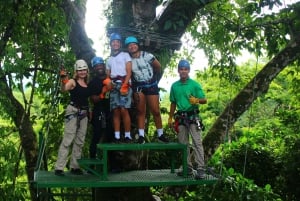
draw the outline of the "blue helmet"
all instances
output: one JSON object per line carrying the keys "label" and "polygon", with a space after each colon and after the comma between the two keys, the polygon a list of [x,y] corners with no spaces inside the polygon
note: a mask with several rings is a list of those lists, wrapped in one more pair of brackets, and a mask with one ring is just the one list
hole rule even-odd
{"label": "blue helmet", "polygon": [[133,36],[130,36],[126,38],[125,41],[125,46],[127,46],[131,43],[134,43],[139,44],[137,38]]}
{"label": "blue helmet", "polygon": [[92,58],[91,63],[92,67],[94,67],[99,64],[104,64],[104,61],[102,57],[98,57],[96,56]]}
{"label": "blue helmet", "polygon": [[190,65],[188,61],[183,59],[181,60],[180,60],[178,64],[178,68],[186,67],[186,68],[190,69]]}
{"label": "blue helmet", "polygon": [[121,35],[117,33],[112,33],[110,36],[110,44],[113,40],[117,40],[121,41]]}

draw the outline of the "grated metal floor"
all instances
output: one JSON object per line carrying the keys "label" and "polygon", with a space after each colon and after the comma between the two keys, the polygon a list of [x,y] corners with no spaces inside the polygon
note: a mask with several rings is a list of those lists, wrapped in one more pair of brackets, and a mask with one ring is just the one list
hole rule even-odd
{"label": "grated metal floor", "polygon": [[[210,175],[207,175],[205,179],[201,180],[195,180],[192,176],[186,178],[178,176],[176,173],[171,173],[169,169],[165,169],[161,170],[139,170],[117,173],[108,173],[108,180],[103,181],[100,177],[87,173],[83,175],[73,175],[69,172],[65,172],[65,176],[58,176],[54,175],[54,172],[44,171],[40,170],[35,173],[35,177],[34,181],[36,188],[43,188],[66,187],[103,187],[101,188],[110,187],[129,187],[162,186],[168,186],[191,185],[196,185],[213,184],[217,182],[217,178]],[[174,171],[177,172],[178,170]]]}

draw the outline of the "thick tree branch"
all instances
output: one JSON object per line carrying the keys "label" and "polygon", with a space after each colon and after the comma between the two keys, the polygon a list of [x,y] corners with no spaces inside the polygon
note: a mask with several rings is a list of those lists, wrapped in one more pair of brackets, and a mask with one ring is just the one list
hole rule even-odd
{"label": "thick tree branch", "polygon": [[297,60],[300,56],[300,34],[299,32],[293,41],[292,41],[268,63],[265,66],[240,92],[227,106],[223,112],[215,122],[212,127],[207,134],[203,141],[206,159],[208,159],[213,155],[220,144],[224,143],[224,139],[228,132],[232,127],[237,120],[251,105],[257,98],[263,94],[267,93],[269,86],[276,76],[287,66]]}

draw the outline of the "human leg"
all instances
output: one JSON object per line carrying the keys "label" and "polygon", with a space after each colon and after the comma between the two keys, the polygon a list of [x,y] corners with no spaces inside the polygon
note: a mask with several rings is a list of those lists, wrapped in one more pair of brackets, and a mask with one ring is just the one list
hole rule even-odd
{"label": "human leg", "polygon": [[91,158],[96,158],[97,149],[97,145],[99,142],[102,135],[101,119],[100,121],[99,118],[99,114],[97,114],[94,112],[92,113],[94,114],[92,120],[93,134],[90,145],[89,150],[90,159]]}
{"label": "human leg", "polygon": [[70,163],[70,168],[73,169],[80,169],[80,167],[77,161],[77,160],[81,158],[82,148],[84,144],[87,130],[88,118],[86,117],[82,119],[81,118],[79,127],[77,130],[76,135],[74,139],[72,150],[72,153]]}
{"label": "human leg", "polygon": [[119,108],[115,108],[113,111],[113,121],[114,131],[115,139],[119,140],[120,138],[120,131],[121,115],[121,109]]}
{"label": "human leg", "polygon": [[204,156],[203,143],[202,145],[201,131],[197,128],[196,124],[191,124],[190,127],[190,131],[194,148],[195,156],[195,160],[197,167],[197,173],[195,177],[197,179],[201,179],[205,178],[205,169]]}
{"label": "human leg", "polygon": [[75,136],[77,124],[77,120],[76,118],[72,118],[65,124],[63,140],[62,141],[59,148],[58,155],[55,167],[55,170],[61,170],[63,171],[67,163],[67,158],[69,153],[69,149],[71,144],[73,141]]}
{"label": "human leg", "polygon": [[157,131],[157,133],[159,141],[166,142],[164,143],[169,142],[169,141],[165,135],[164,134],[163,128],[162,126],[162,122],[160,110],[159,103],[159,95],[157,94],[147,93],[151,95],[146,95],[147,104],[148,104],[151,113],[152,113],[154,121]]}
{"label": "human leg", "polygon": [[155,125],[157,129],[162,129],[162,122],[160,110],[159,105],[159,96],[157,95],[148,95],[146,96],[148,107],[149,105],[150,112],[152,113],[154,120]]}
{"label": "human leg", "polygon": [[128,111],[129,110],[125,108],[121,108],[121,114],[123,122],[124,129],[125,133],[125,138],[127,138],[131,139],[130,130],[131,132],[131,121],[130,116]]}
{"label": "human leg", "polygon": [[179,132],[178,133],[178,139],[179,143],[187,145],[188,150],[187,153],[187,161],[188,167],[192,168],[193,167],[190,156],[189,147],[189,131],[187,127],[183,125],[179,125],[178,128]]}
{"label": "human leg", "polygon": [[144,93],[140,92],[136,92],[135,94],[134,92],[134,102],[136,106],[137,114],[137,122],[138,132],[139,136],[138,143],[142,144],[145,143],[145,137],[144,139],[145,133],[145,124],[146,106],[146,101]]}
{"label": "human leg", "polygon": [[138,129],[144,130],[145,126],[145,122],[146,108],[146,102],[145,95],[141,92],[136,92],[138,93],[134,93],[134,99],[137,111],[137,123]]}

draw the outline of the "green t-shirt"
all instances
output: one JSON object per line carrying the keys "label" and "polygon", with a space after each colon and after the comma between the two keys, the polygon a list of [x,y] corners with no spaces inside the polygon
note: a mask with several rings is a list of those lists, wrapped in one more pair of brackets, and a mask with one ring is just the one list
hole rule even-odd
{"label": "green t-shirt", "polygon": [[205,98],[205,94],[203,90],[201,85],[197,82],[189,78],[188,78],[185,83],[183,83],[179,80],[173,83],[171,87],[170,96],[170,102],[175,103],[178,111],[187,111],[185,112],[191,111],[198,108],[198,105],[194,105],[190,104],[189,99],[190,96],[193,96],[197,98]]}

